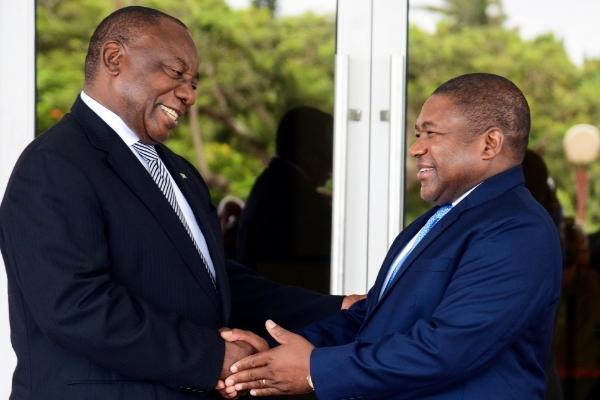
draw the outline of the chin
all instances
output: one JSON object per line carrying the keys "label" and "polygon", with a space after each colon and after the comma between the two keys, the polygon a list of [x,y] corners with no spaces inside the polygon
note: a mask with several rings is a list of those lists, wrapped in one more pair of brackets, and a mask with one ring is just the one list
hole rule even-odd
{"label": "chin", "polygon": [[150,139],[154,141],[154,142],[161,143],[165,141],[169,138],[170,134],[170,131],[169,131],[165,133],[149,135]]}
{"label": "chin", "polygon": [[421,189],[420,196],[422,199],[423,200],[429,202],[434,202],[436,199],[437,198],[433,196],[428,193],[426,193],[422,190]]}

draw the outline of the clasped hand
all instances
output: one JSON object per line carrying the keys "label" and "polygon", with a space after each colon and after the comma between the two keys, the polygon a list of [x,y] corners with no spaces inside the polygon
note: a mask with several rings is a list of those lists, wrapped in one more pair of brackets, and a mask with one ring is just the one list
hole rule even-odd
{"label": "clasped hand", "polygon": [[220,394],[227,398],[237,398],[249,390],[252,396],[261,396],[284,395],[307,393],[312,391],[307,379],[309,374],[310,358],[314,346],[301,336],[292,333],[277,325],[269,319],[265,324],[269,334],[281,345],[270,350],[266,341],[253,333],[237,329],[221,332],[222,338],[230,344],[245,342],[260,352],[235,362],[229,368],[231,375],[217,385]]}

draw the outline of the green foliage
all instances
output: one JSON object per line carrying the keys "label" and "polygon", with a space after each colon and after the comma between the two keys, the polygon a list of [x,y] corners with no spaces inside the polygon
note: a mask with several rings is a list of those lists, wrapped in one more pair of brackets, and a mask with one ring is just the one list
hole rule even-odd
{"label": "green foliage", "polygon": [[[318,16],[309,13],[299,17],[273,18],[270,9],[262,7],[252,7],[246,10],[231,10],[223,0],[131,0],[120,2],[124,5],[141,5],[155,8],[177,17],[187,25],[198,47],[201,60],[201,77],[197,92],[200,131],[204,144],[204,156],[208,169],[224,178],[228,184],[227,189],[211,187],[216,201],[229,193],[246,199],[253,181],[266,165],[274,149],[274,138],[277,122],[288,109],[297,105],[310,105],[331,113],[333,106],[333,64],[335,20],[330,16]],[[37,63],[38,73],[37,130],[39,134],[58,121],[69,109],[83,85],[83,67],[88,42],[93,30],[104,17],[114,10],[115,0],[40,0],[37,4],[37,24],[38,44]],[[182,119],[166,144],[200,167],[199,159],[192,144],[192,131],[187,117]]]}
{"label": "green foliage", "polygon": [[[230,189],[232,193],[240,194],[240,197],[247,198],[256,178],[262,171],[264,167],[258,159],[254,158],[250,158],[245,154],[237,150],[227,143],[211,142],[206,147],[206,153],[207,161],[211,169],[221,171],[222,174],[228,177],[231,183]],[[213,200],[216,204],[224,197],[223,193],[212,191]]]}
{"label": "green foliage", "polygon": [[444,0],[444,7],[427,6],[423,7],[428,10],[441,13],[445,16],[450,25],[453,30],[460,30],[466,27],[489,26],[500,26],[506,17],[502,10],[502,4],[501,0]]}
{"label": "green foliage", "polygon": [[252,6],[259,8],[265,8],[269,10],[274,15],[277,10],[277,0],[252,0]]}
{"label": "green foliage", "polygon": [[[128,0],[121,3],[151,6],[176,16],[187,24],[197,44],[201,60],[201,79],[197,93],[200,135],[203,142],[202,156],[209,170],[224,177],[228,183],[227,188],[211,186],[216,202],[228,193],[246,198],[253,182],[273,153],[273,140],[277,122],[288,108],[302,104],[311,105],[328,112],[333,111],[333,82],[335,39],[335,17],[309,14],[291,17],[274,17],[268,7],[251,7],[246,10],[231,10],[223,0]],[[411,25],[409,33],[408,118],[409,145],[413,141],[412,129],[423,102],[436,87],[453,76],[476,71],[496,73],[511,79],[522,89],[530,104],[532,112],[531,148],[543,156],[557,185],[559,197],[567,213],[572,216],[576,209],[576,199],[574,171],[566,162],[562,147],[562,136],[570,126],[580,123],[598,124],[600,116],[600,60],[589,60],[581,67],[575,66],[567,57],[563,44],[552,35],[543,35],[532,40],[523,40],[517,31],[503,28],[500,23],[503,17],[499,1],[479,0],[487,16],[483,19],[480,6],[477,12],[460,11],[466,3],[462,1],[446,1],[445,13],[450,17],[441,22],[434,34]],[[43,132],[67,112],[83,85],[83,66],[89,38],[99,22],[114,9],[115,0],[37,0],[37,121],[38,133]],[[600,228],[600,165],[596,162],[589,170],[589,191],[586,229],[591,230]],[[183,118],[167,144],[202,169],[193,142],[189,118]],[[407,220],[411,221],[431,205],[420,201],[418,181],[408,172]],[[496,13],[490,13],[490,6],[496,5]]]}
{"label": "green foliage", "polygon": [[[566,130],[574,124],[600,122],[600,98],[596,95],[600,89],[600,62],[596,60],[589,61],[580,69],[570,61],[561,42],[551,34],[540,36],[533,40],[523,40],[517,31],[495,26],[467,27],[456,32],[450,24],[440,23],[435,33],[430,34],[415,26],[410,26],[409,43],[408,127],[410,133],[423,103],[434,89],[446,80],[461,74],[473,72],[487,72],[501,75],[511,80],[524,92],[532,111],[532,125],[529,147],[544,157],[559,191],[560,197],[566,212],[571,216],[576,208],[575,177],[565,158],[561,140]],[[590,170],[590,190],[587,205],[586,227],[590,230],[600,228],[599,184],[600,170],[597,163]],[[408,198],[412,205],[408,210],[407,220],[413,220],[426,205],[419,206],[418,185],[413,185]],[[409,134],[409,144],[413,140]]]}
{"label": "green foliage", "polygon": [[37,99],[37,134],[41,133],[59,120],[70,108],[75,97],[82,89],[84,76],[83,72],[88,43],[94,28],[101,22],[102,18],[112,11],[113,4],[105,0],[68,1],[52,0],[37,0],[36,27]]}

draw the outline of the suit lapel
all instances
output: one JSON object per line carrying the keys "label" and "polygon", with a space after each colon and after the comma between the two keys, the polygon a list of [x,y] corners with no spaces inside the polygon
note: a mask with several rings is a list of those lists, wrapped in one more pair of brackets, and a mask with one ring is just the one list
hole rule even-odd
{"label": "suit lapel", "polygon": [[417,233],[426,222],[429,217],[427,216],[422,216],[411,224],[399,234],[392,244],[383,262],[371,292],[374,294],[373,299],[370,300],[368,307],[368,313],[372,312],[378,303],[379,301],[379,293],[380,293],[389,269],[392,268],[392,264],[398,255],[406,245]]}
{"label": "suit lapel", "polygon": [[399,270],[388,288],[378,300],[377,299],[381,290],[383,282],[387,274],[388,269],[391,267],[390,263],[394,261],[398,254],[402,249],[420,230],[439,207],[435,207],[418,219],[407,233],[406,237],[401,240],[392,258],[386,257],[387,268],[383,268],[377,279],[378,283],[374,298],[368,308],[368,313],[362,326],[364,327],[379,307],[386,299],[412,264],[425,249],[449,226],[456,220],[466,205],[466,201],[462,201],[439,221],[423,238],[411,252],[408,256]]}
{"label": "suit lapel", "polygon": [[[461,213],[465,203],[461,202],[447,214],[428,232],[411,252],[404,262],[402,267],[397,274],[389,289],[391,290],[397,282],[411,266],[412,264],[427,247],[449,226],[457,219],[459,214]],[[438,207],[436,207],[434,212],[437,211]],[[383,298],[385,296],[385,292]]]}
{"label": "suit lapel", "polygon": [[[224,256],[221,251],[220,242],[220,238],[215,237],[215,229],[209,222],[206,211],[199,205],[210,202],[210,198],[200,198],[200,194],[189,185],[192,183],[199,186],[203,184],[196,181],[195,173],[187,165],[171,155],[164,146],[156,146],[157,151],[176,183],[188,202],[201,231],[205,238],[213,264],[215,271],[217,288],[222,302],[223,309],[226,313],[225,318],[226,322],[229,317],[229,308],[226,303],[230,296],[230,290],[224,264]],[[185,174],[185,179],[181,174]]]}
{"label": "suit lapel", "polygon": [[[358,333],[366,326],[379,307],[390,294],[406,272],[425,249],[451,225],[456,222],[465,210],[475,207],[516,187],[525,184],[521,166],[519,165],[486,180],[477,187],[440,220],[412,251],[406,259],[389,287],[379,299],[379,295],[382,285],[391,263],[402,249],[436,211],[439,207],[434,207],[416,220],[400,234],[390,249],[385,259],[375,284],[369,293],[369,302],[367,314]],[[397,307],[403,307],[400,303]]]}
{"label": "suit lapel", "polygon": [[223,309],[219,297],[213,286],[208,273],[202,265],[202,261],[186,230],[166,198],[154,181],[152,177],[122,140],[118,139],[118,135],[99,117],[85,105],[79,96],[72,108],[72,114],[83,128],[93,146],[107,152],[107,160],[114,170],[150,211],[164,230],[166,235],[177,250],[203,290],[219,310]]}
{"label": "suit lapel", "polygon": [[109,153],[107,160],[123,180],[138,197],[148,208],[155,217],[164,230],[166,235],[171,241],[182,257],[193,275],[209,297],[214,301],[217,308],[221,307],[217,294],[208,274],[203,266],[202,261],[186,230],[166,198],[154,181],[152,177],[135,157],[127,146],[120,141],[115,141],[115,144]]}

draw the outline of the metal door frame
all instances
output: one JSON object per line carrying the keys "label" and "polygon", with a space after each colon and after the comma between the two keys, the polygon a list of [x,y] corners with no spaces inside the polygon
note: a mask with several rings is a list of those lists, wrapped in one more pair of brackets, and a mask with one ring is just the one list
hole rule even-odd
{"label": "metal door frame", "polygon": [[406,72],[408,24],[408,0],[338,0],[336,54],[334,122],[333,225],[331,275],[331,294],[365,293],[373,284],[388,248],[403,226],[405,186],[406,106]]}

